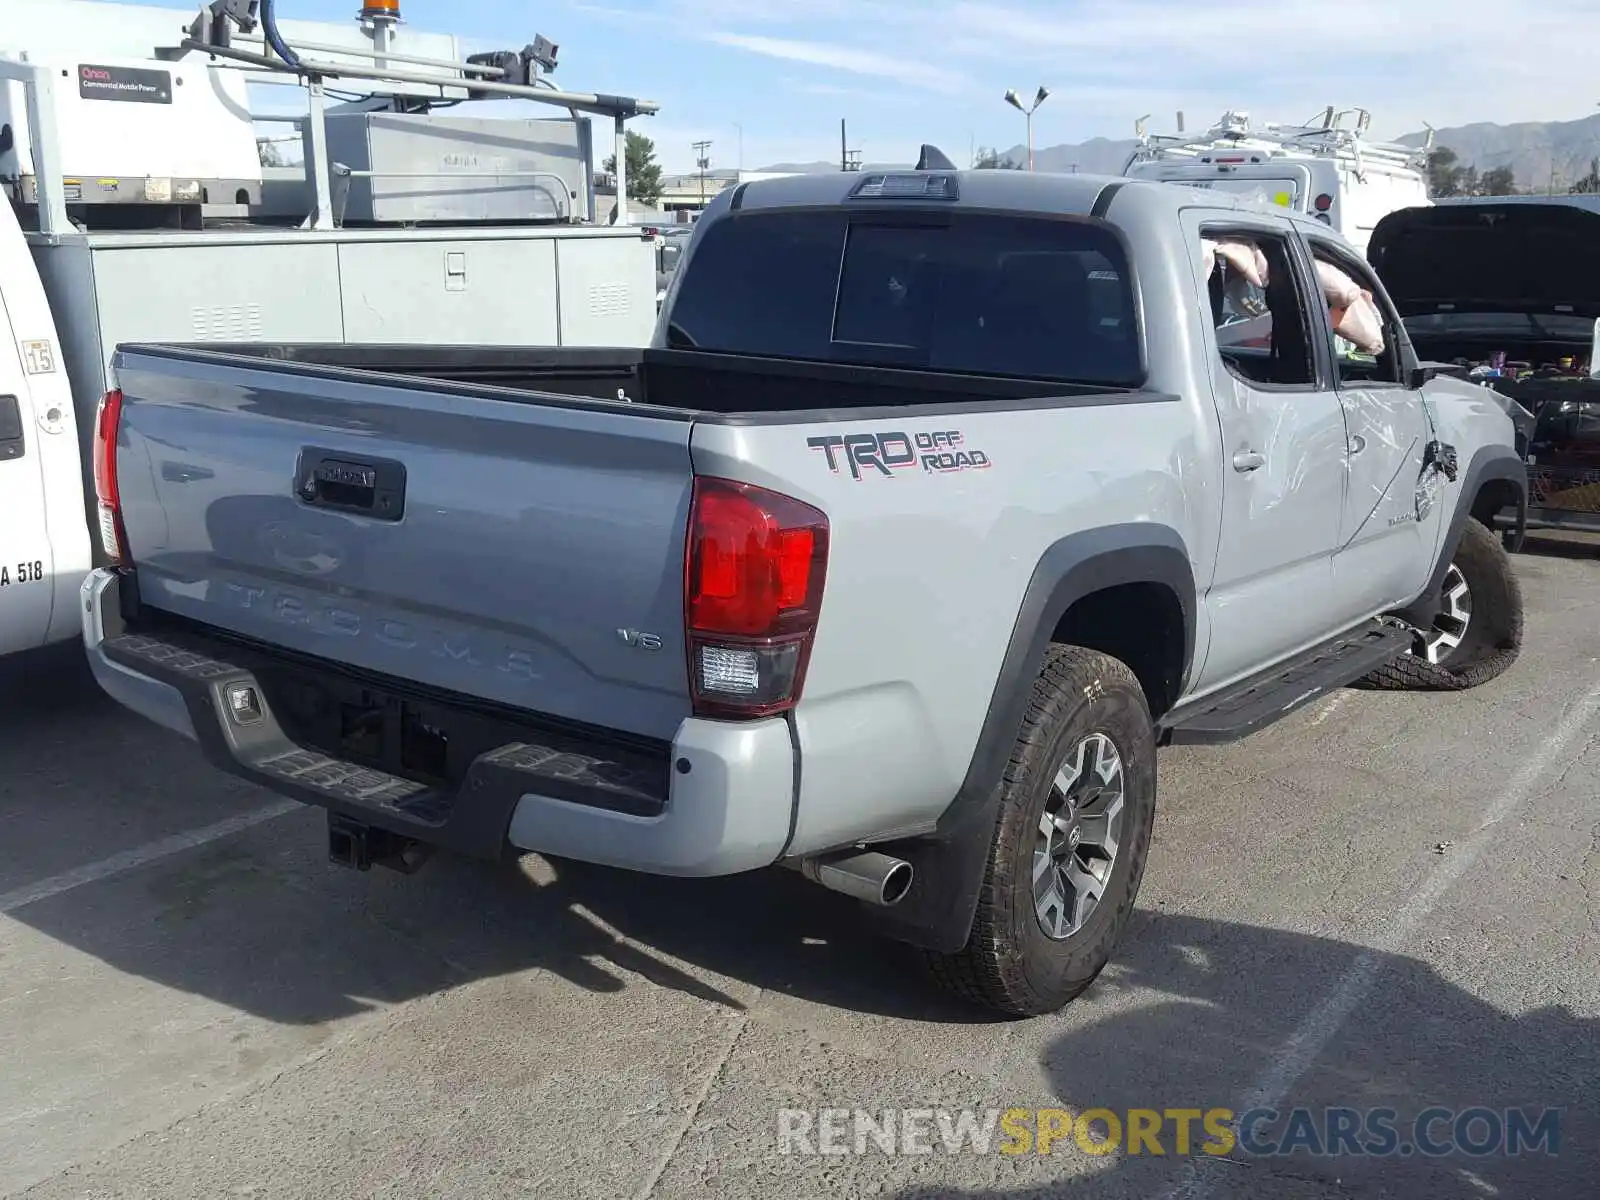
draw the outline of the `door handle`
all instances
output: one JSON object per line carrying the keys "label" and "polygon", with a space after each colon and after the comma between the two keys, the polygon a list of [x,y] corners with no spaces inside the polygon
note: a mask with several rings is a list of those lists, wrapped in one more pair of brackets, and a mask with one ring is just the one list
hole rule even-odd
{"label": "door handle", "polygon": [[1263,466],[1265,461],[1264,457],[1260,452],[1253,450],[1242,450],[1235,453],[1232,460],[1235,471],[1242,473],[1253,471]]}
{"label": "door handle", "polygon": [[1348,454],[1352,457],[1361,453],[1366,447],[1367,443],[1365,437],[1358,434],[1352,436],[1347,443]]}

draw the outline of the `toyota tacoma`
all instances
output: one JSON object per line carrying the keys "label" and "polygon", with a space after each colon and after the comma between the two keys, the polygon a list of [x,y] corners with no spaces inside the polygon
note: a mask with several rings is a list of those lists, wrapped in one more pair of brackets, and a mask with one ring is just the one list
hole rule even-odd
{"label": "toyota tacoma", "polygon": [[1419,361],[1382,286],[1346,240],[1312,218],[1170,183],[958,169],[929,147],[917,168],[746,182],[716,197],[682,253],[649,349],[121,345],[97,430],[98,523],[110,563],[83,586],[84,639],[97,680],[118,702],[191,739],[218,768],[327,811],[331,857],[344,865],[416,868],[434,849],[492,859],[527,851],[661,875],[718,876],[781,865],[860,900],[883,934],[920,948],[939,983],[1014,1015],[1057,1010],[1096,979],[1128,923],[1152,842],[1160,745],[1240,739],[1342,685],[1454,689],[1492,679],[1514,662],[1523,633],[1520,591],[1492,522],[1525,514],[1526,476],[1503,399]]}

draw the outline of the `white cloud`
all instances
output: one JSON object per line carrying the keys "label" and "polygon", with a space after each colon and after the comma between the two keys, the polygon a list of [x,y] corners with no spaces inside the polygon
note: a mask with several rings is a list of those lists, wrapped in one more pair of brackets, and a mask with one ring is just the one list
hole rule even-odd
{"label": "white cloud", "polygon": [[[838,148],[830,129],[842,115],[875,152],[913,154],[918,141],[1014,145],[1022,141],[1023,119],[1000,100],[1008,86],[1028,94],[1042,82],[1053,91],[1033,123],[1036,145],[1131,136],[1134,117],[1153,112],[1155,125],[1170,130],[1175,110],[1183,109],[1190,130],[1206,127],[1228,108],[1245,109],[1257,120],[1307,121],[1326,108],[1368,108],[1378,136],[1484,121],[1565,120],[1594,114],[1600,94],[1592,66],[1600,35],[1600,0],[1545,0],[1521,8],[1495,0],[959,0],[579,0],[628,13],[621,19],[674,39],[687,76],[679,94],[658,96],[676,121],[745,122],[746,163],[764,160],[767,138],[814,148],[785,158],[833,158]],[[750,63],[798,63],[802,69],[775,73],[756,104],[750,99]],[[718,88],[721,73],[741,82]]]}
{"label": "white cloud", "polygon": [[701,35],[706,41],[766,56],[831,69],[935,91],[950,91],[966,85],[965,77],[959,72],[914,58],[885,54],[837,43],[798,40],[720,31],[713,31]]}
{"label": "white cloud", "polygon": [[845,100],[858,104],[868,104],[876,106],[903,106],[916,104],[919,98],[904,91],[887,91],[788,77],[780,81],[787,87],[800,94]]}
{"label": "white cloud", "polygon": [[1231,105],[1249,106],[1268,119],[1299,121],[1328,104],[1369,107],[1384,130],[1397,134],[1428,120],[1437,126],[1475,120],[1556,119],[1593,113],[1596,89],[1591,64],[1600,33],[1600,6],[1589,0],[1545,0],[1536,8],[1512,9],[1499,0],[1344,0],[1332,4],[1290,0],[1211,0],[1203,4],[1158,0],[1079,6],[1064,14],[1057,6],[955,1],[940,22],[971,57],[1031,66],[1048,83],[1070,84],[1087,93],[1100,83],[1144,88],[1155,110],[1157,99],[1192,98],[1191,115],[1199,116],[1201,101],[1220,112]]}

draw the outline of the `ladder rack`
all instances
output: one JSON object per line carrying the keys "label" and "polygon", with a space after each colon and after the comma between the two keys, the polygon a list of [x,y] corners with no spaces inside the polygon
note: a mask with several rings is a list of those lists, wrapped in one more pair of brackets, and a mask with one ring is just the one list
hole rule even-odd
{"label": "ladder rack", "polygon": [[[276,35],[269,0],[262,4],[260,52],[232,45],[232,26],[249,35],[257,29],[255,0],[216,0],[202,5],[198,16],[176,46],[154,48],[153,59],[178,62],[192,55],[207,57],[212,70],[235,70],[260,83],[304,88],[307,100],[304,164],[314,203],[301,228],[332,230],[337,224],[336,186],[330,176],[350,174],[327,160],[327,84],[340,80],[356,81],[373,99],[402,100],[410,104],[513,98],[610,118],[614,129],[617,197],[613,221],[628,225],[625,121],[660,111],[656,102],[620,95],[566,91],[553,86],[539,74],[552,69],[557,48],[541,36],[522,50],[477,54],[461,61],[400,52],[390,45],[399,5],[382,12],[363,10],[362,29],[371,42],[371,49],[303,41],[295,48]],[[50,240],[73,232],[60,163],[53,71],[22,56],[0,56],[0,78],[23,85],[34,161],[39,233]],[[301,50],[337,55],[339,59],[309,57]],[[291,62],[275,46],[288,50]]]}
{"label": "ladder rack", "polygon": [[1379,164],[1423,172],[1434,145],[1431,128],[1424,146],[1412,147],[1400,143],[1368,140],[1365,136],[1371,114],[1362,108],[1355,129],[1346,128],[1340,123],[1346,114],[1327,108],[1321,124],[1297,126],[1268,123],[1253,128],[1246,113],[1230,110],[1204,134],[1149,134],[1143,117],[1134,124],[1138,145],[1129,163],[1172,158],[1193,158],[1215,151],[1235,151],[1259,154],[1269,158],[1308,156],[1352,159],[1359,175],[1369,166]]}

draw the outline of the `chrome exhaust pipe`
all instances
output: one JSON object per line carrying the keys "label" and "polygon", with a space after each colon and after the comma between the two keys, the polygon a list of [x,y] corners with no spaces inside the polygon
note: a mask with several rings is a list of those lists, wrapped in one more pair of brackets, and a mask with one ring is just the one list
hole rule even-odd
{"label": "chrome exhaust pipe", "polygon": [[909,862],[871,850],[853,850],[833,854],[792,860],[793,866],[809,879],[826,888],[871,904],[888,907],[899,903],[909,891],[913,880],[913,867]]}

